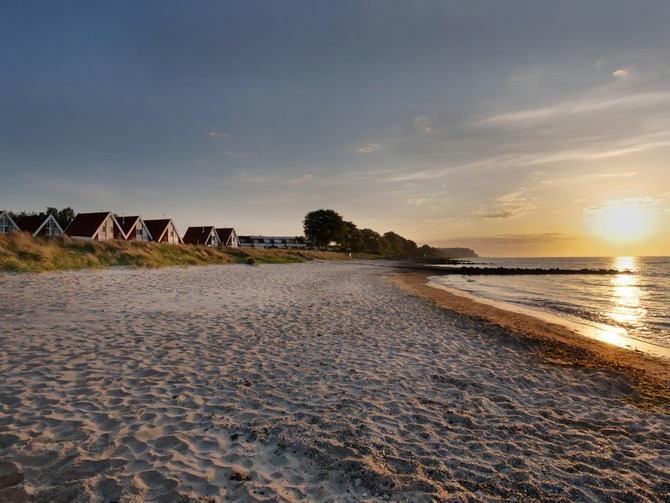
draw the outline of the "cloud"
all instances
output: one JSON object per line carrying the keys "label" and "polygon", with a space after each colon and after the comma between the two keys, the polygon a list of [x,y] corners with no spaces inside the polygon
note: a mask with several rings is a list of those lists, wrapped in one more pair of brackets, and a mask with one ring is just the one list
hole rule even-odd
{"label": "cloud", "polygon": [[382,145],[380,144],[374,143],[370,143],[359,147],[355,149],[355,152],[363,154],[369,154],[378,152],[382,147]]}
{"label": "cloud", "polygon": [[405,200],[406,205],[417,206],[421,206],[430,201],[426,198],[419,198],[413,199],[409,198]]}
{"label": "cloud", "polygon": [[479,121],[478,125],[483,126],[510,125],[516,124],[520,125],[531,124],[540,121],[617,108],[624,109],[657,106],[670,103],[670,92],[664,91],[634,94],[623,96],[602,98],[598,97],[569,100],[548,107],[516,111],[494,115]]}
{"label": "cloud", "polygon": [[591,185],[600,181],[603,180],[619,178],[631,178],[636,176],[637,172],[621,172],[619,173],[580,173],[574,176],[569,176],[564,173],[559,176],[559,177],[546,179],[539,182],[544,186],[552,186],[587,185]]}
{"label": "cloud", "polygon": [[308,182],[313,179],[313,175],[309,173],[297,178],[295,178],[289,181],[290,184],[294,184],[295,185],[304,183]]}
{"label": "cloud", "polygon": [[632,153],[640,152],[666,147],[670,145],[670,140],[666,141],[663,141],[644,143],[614,150],[606,151],[591,154],[586,158],[594,160],[620,156]]}
{"label": "cloud", "polygon": [[640,196],[638,197],[633,197],[607,201],[602,204],[589,207],[584,210],[587,213],[596,213],[606,211],[615,208],[638,207],[656,208],[659,204],[659,200],[649,196]]}
{"label": "cloud", "polygon": [[511,210],[502,210],[488,211],[483,209],[477,212],[477,216],[488,219],[493,218],[499,218],[504,219],[513,218],[517,215]]}
{"label": "cloud", "polygon": [[229,136],[228,134],[224,132],[220,132],[210,131],[208,134],[208,136],[212,138],[225,139],[229,138]]}
{"label": "cloud", "polygon": [[630,75],[632,71],[630,68],[621,68],[612,72],[612,75],[618,78],[624,78]]}
{"label": "cloud", "polygon": [[432,134],[435,132],[434,125],[434,117],[430,116],[418,116],[413,119],[413,123],[416,128],[423,134]]}
{"label": "cloud", "polygon": [[530,245],[544,243],[551,243],[559,241],[569,241],[581,239],[580,238],[563,233],[557,232],[555,233],[516,234],[500,234],[488,237],[471,237],[453,238],[449,241],[467,242],[476,245]]}
{"label": "cloud", "polygon": [[502,195],[496,198],[490,208],[482,207],[471,215],[487,219],[507,219],[516,218],[532,211],[536,207],[524,194],[529,190],[522,186],[516,191]]}
{"label": "cloud", "polygon": [[241,159],[248,158],[249,154],[245,152],[237,151],[225,150],[224,154],[230,157]]}

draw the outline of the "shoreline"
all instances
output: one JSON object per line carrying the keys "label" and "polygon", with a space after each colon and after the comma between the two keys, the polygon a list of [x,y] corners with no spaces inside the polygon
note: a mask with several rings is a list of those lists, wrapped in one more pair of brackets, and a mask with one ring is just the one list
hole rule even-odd
{"label": "shoreline", "polygon": [[551,313],[511,303],[502,302],[470,294],[466,292],[430,281],[430,276],[427,284],[433,288],[445,291],[457,296],[466,298],[474,302],[498,308],[508,312],[513,312],[537,318],[549,323],[563,326],[573,332],[612,345],[620,347],[629,351],[635,351],[642,352],[651,356],[664,359],[670,366],[670,349],[635,339],[621,334],[622,328],[621,330],[601,324],[589,324],[585,322],[580,323]]}
{"label": "shoreline", "polygon": [[640,351],[607,343],[580,333],[568,327],[533,315],[506,309],[471,297],[429,284],[429,278],[435,275],[428,271],[420,272],[408,272],[399,270],[392,281],[407,292],[426,299],[441,308],[506,329],[512,337],[532,343],[544,360],[552,364],[592,368],[602,368],[616,370],[624,373],[633,381],[641,396],[630,400],[642,406],[660,406],[665,413],[670,413],[670,363],[667,359]]}

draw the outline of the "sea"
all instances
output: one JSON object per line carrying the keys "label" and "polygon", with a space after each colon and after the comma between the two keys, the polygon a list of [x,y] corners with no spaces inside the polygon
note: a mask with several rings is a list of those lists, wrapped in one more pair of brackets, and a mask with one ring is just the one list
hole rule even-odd
{"label": "sea", "polygon": [[572,258],[480,258],[464,260],[458,267],[471,265],[478,267],[586,269],[614,269],[625,272],[614,275],[544,275],[477,276],[457,275],[435,276],[430,279],[433,285],[506,309],[536,316],[551,322],[562,324],[585,335],[626,348],[645,352],[670,359],[670,257],[600,257]]}

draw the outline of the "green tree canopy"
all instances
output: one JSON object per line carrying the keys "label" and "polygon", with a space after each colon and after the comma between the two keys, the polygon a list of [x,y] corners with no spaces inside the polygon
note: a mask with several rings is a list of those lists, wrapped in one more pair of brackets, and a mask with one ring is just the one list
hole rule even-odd
{"label": "green tree canopy", "polygon": [[416,256],[417,252],[417,247],[416,243],[401,236],[394,232],[386,232],[383,236],[389,244],[391,249],[391,253],[394,257],[401,258],[411,258]]}
{"label": "green tree canopy", "polygon": [[341,242],[343,233],[345,229],[345,224],[343,219],[336,211],[329,209],[320,209],[307,213],[303,221],[304,234],[309,239],[313,240],[318,248],[325,247],[332,242]]}
{"label": "green tree canopy", "polygon": [[69,224],[76,216],[74,211],[71,207],[67,207],[60,210],[54,207],[47,207],[46,214],[52,215],[64,230]]}
{"label": "green tree canopy", "polygon": [[364,251],[365,245],[362,233],[353,222],[344,221],[344,229],[340,243],[340,244],[344,251],[355,252],[359,252]]}
{"label": "green tree canopy", "polygon": [[388,241],[380,234],[370,229],[362,229],[361,231],[365,245],[366,250],[370,253],[385,256],[389,255],[391,251],[391,247]]}

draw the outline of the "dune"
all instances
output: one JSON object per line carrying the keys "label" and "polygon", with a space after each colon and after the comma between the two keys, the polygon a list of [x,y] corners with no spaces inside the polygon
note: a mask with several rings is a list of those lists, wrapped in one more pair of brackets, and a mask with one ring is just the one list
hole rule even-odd
{"label": "dune", "polygon": [[566,367],[546,361],[503,326],[448,310],[396,286],[392,270],[363,262],[331,263],[313,262],[293,265],[232,265],[142,270],[122,269],[0,276],[3,303],[0,320],[0,501],[185,502],[252,501],[667,501],[670,497],[670,426],[667,414],[635,406],[627,400],[638,393],[630,376],[611,368]]}

